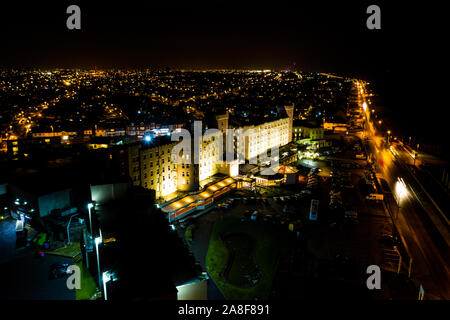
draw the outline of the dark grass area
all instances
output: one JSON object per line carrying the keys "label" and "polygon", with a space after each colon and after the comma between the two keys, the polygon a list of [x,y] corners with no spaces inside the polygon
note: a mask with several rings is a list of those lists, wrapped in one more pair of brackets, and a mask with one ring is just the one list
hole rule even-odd
{"label": "dark grass area", "polygon": [[260,269],[256,263],[255,255],[256,247],[256,242],[254,238],[245,233],[230,233],[221,240],[223,240],[229,252],[229,258],[223,275],[228,282],[239,287],[250,287],[257,283],[262,275]]}
{"label": "dark grass area", "polygon": [[[286,239],[280,231],[272,225],[257,221],[253,221],[241,222],[240,219],[232,218],[217,221],[212,232],[206,260],[207,269],[209,273],[226,298],[240,300],[267,299],[269,296],[277,265],[277,261],[282,247],[284,247]],[[261,278],[254,286],[243,288],[229,282],[222,274],[225,269],[230,258],[230,252],[222,239],[221,235],[225,236],[234,233],[246,234],[255,240],[255,261],[262,274]],[[238,268],[243,265],[248,261],[248,256],[242,262],[242,254],[239,254],[234,262]],[[238,271],[240,269],[236,269],[233,273]],[[249,244],[243,244],[244,247]]]}

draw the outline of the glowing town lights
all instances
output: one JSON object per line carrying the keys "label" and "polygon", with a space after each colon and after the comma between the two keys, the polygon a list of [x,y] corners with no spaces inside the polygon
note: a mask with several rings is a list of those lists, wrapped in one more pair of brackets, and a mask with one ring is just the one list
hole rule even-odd
{"label": "glowing town lights", "polygon": [[144,141],[149,142],[151,141],[151,136],[149,135],[145,135],[144,137]]}
{"label": "glowing town lights", "polygon": [[363,106],[364,111],[368,110],[367,109],[367,104],[365,101],[362,106]]}

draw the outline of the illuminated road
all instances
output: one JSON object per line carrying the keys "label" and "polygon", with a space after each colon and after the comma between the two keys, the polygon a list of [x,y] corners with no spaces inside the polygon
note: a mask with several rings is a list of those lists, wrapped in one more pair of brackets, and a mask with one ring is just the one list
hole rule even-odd
{"label": "illuminated road", "polygon": [[[384,178],[392,191],[394,198],[387,201],[392,209],[398,230],[404,240],[413,259],[413,275],[424,286],[425,298],[450,299],[450,270],[449,266],[450,256],[449,246],[450,238],[448,219],[442,211],[433,204],[412,174],[410,167],[413,163],[410,153],[399,144],[394,144],[392,153],[385,145],[382,138],[375,135],[374,127],[369,123],[366,132],[368,139],[367,147],[369,152],[373,154],[377,175]],[[365,96],[359,91],[361,103],[365,102]],[[399,177],[403,180],[404,184],[399,182]],[[370,109],[366,106],[367,112]],[[398,201],[399,206],[395,205]]]}

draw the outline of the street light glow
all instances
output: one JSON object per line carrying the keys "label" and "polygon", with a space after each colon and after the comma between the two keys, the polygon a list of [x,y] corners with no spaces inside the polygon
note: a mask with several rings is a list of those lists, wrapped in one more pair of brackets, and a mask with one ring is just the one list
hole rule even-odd
{"label": "street light glow", "polygon": [[362,106],[363,106],[364,111],[366,111],[367,107],[367,103],[365,101]]}

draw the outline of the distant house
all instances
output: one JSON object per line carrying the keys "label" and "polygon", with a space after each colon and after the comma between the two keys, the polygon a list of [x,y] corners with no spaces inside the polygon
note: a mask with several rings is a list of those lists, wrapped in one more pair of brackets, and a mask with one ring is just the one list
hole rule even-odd
{"label": "distant house", "polygon": [[324,135],[324,128],[319,125],[318,123],[300,120],[295,120],[293,123],[293,141],[297,141],[301,139],[323,139]]}

